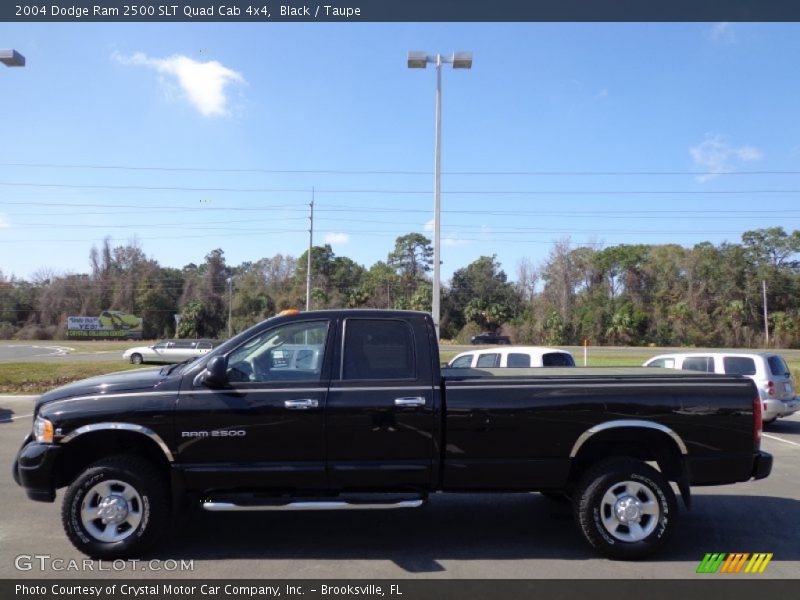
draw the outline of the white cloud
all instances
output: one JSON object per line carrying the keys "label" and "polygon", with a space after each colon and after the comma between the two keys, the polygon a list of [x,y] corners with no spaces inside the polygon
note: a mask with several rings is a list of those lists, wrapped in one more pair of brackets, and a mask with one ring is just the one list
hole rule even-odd
{"label": "white cloud", "polygon": [[704,169],[705,173],[697,177],[698,182],[705,182],[713,179],[720,173],[731,171],[740,163],[757,161],[763,158],[763,152],[756,147],[747,145],[737,147],[729,143],[726,137],[715,134],[706,134],[705,139],[697,145],[690,147],[689,152],[695,164]]}
{"label": "white cloud", "polygon": [[201,62],[186,56],[177,54],[166,58],[151,58],[142,53],[136,53],[130,56],[125,56],[115,53],[111,57],[123,65],[143,66],[151,69],[162,75],[173,77],[187,100],[204,116],[224,116],[229,114],[228,101],[225,89],[232,83],[245,84],[244,76],[224,66],[217,61]]}
{"label": "white cloud", "polygon": [[346,244],[350,242],[350,238],[349,234],[340,232],[330,232],[325,235],[325,243],[330,244]]}
{"label": "white cloud", "polygon": [[595,94],[595,99],[599,99],[598,100],[607,98],[609,96],[609,92],[608,88],[602,88],[600,91]]}
{"label": "white cloud", "polygon": [[434,229],[434,219],[432,218],[424,224],[424,230],[427,231],[433,231]]}
{"label": "white cloud", "polygon": [[0,229],[9,228],[11,227],[10,223],[8,219],[4,214],[0,213]]}
{"label": "white cloud", "polygon": [[732,24],[728,22],[721,22],[713,24],[708,34],[708,36],[711,41],[716,43],[728,45],[736,42],[736,32]]}
{"label": "white cloud", "polygon": [[453,237],[443,237],[442,240],[442,246],[459,246],[468,244],[470,241],[466,240]]}

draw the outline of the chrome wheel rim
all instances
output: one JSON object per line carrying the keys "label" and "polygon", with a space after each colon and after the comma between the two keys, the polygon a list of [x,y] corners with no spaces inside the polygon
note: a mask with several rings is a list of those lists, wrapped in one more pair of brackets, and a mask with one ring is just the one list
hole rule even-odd
{"label": "chrome wheel rim", "polygon": [[130,484],[119,480],[106,480],[93,486],[84,497],[81,507],[80,517],[84,528],[92,537],[99,541],[109,543],[118,542],[127,538],[135,531],[141,522],[143,514],[143,505],[141,497],[137,490]]}
{"label": "chrome wheel rim", "polygon": [[639,482],[629,480],[613,484],[608,488],[602,498],[600,505],[600,514],[602,523],[607,532],[616,539],[625,542],[638,542],[649,536],[656,529],[661,513],[661,508],[655,494],[650,488]]}

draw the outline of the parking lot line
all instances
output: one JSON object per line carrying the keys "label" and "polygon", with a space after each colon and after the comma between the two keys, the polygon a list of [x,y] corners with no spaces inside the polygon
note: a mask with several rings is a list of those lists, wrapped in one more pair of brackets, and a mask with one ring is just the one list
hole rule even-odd
{"label": "parking lot line", "polygon": [[33,412],[32,414],[20,415],[11,417],[5,422],[12,421],[13,421],[33,416]]}
{"label": "parking lot line", "polygon": [[780,437],[768,434],[762,433],[762,436],[767,438],[786,443],[791,445],[800,447],[800,444]]}

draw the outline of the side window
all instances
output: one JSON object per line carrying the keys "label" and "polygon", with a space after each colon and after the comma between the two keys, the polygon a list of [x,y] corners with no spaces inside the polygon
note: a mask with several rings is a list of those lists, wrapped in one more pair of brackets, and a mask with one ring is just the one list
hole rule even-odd
{"label": "side window", "polygon": [[164,341],[160,342],[159,342],[152,347],[156,350],[165,350],[168,345],[168,343]]}
{"label": "side window", "polygon": [[668,358],[661,359],[657,359],[650,362],[647,366],[651,368],[674,368],[674,359]]}
{"label": "side window", "polygon": [[249,340],[228,355],[228,377],[231,382],[307,381],[319,381],[321,377],[323,353],[328,332],[328,321],[313,321],[309,322],[297,322],[270,329]]}
{"label": "side window", "polygon": [[467,356],[462,356],[453,361],[453,362],[450,366],[454,368],[468,368],[471,366],[473,355],[465,355]]}
{"label": "side window", "polygon": [[358,319],[348,319],[345,323],[345,336],[343,352],[342,378],[346,380],[370,380],[415,379],[416,375],[413,333],[408,323],[398,320]]}
{"label": "side window", "polygon": [[518,353],[509,353],[507,357],[507,366],[512,368],[516,367],[518,368],[531,366],[530,355],[526,354]]}
{"label": "side window", "polygon": [[197,349],[200,350],[210,350],[212,346],[210,342],[198,342],[197,345]]}
{"label": "side window", "polygon": [[752,358],[746,357],[723,357],[724,372],[727,374],[752,375],[756,375],[756,367],[755,362]]}
{"label": "side window", "polygon": [[492,368],[499,367],[500,363],[500,355],[496,353],[487,353],[479,355],[476,366],[479,368]]}
{"label": "side window", "polygon": [[560,367],[565,366],[570,367],[575,365],[574,361],[571,355],[560,352],[558,353],[547,353],[542,356],[542,365],[545,367]]}
{"label": "side window", "polygon": [[684,359],[682,369],[703,372],[714,372],[714,366],[713,357],[688,357]]}

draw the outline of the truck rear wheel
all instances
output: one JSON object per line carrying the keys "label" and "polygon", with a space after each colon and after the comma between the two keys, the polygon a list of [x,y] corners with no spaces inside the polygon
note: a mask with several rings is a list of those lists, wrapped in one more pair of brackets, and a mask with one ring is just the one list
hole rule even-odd
{"label": "truck rear wheel", "polygon": [[76,548],[92,558],[105,559],[127,558],[139,555],[155,542],[167,524],[168,506],[166,487],[161,474],[152,464],[136,456],[118,455],[101,460],[91,465],[76,478],[67,490],[62,507],[62,523],[69,539]]}
{"label": "truck rear wheel", "polygon": [[669,482],[656,470],[641,461],[624,458],[602,461],[588,470],[581,479],[574,493],[574,510],[576,520],[585,538],[591,546],[609,558],[628,560],[641,559],[655,552],[665,543],[675,524],[677,516],[677,503]]}

